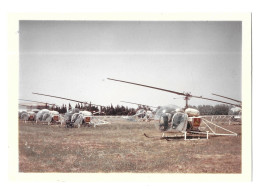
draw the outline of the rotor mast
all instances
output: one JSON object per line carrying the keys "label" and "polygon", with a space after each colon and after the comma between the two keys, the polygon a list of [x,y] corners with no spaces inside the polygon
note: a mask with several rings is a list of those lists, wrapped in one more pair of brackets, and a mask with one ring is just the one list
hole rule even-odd
{"label": "rotor mast", "polygon": [[187,94],[184,98],[185,102],[186,102],[185,109],[189,108],[188,107],[188,102],[190,99],[188,95]]}

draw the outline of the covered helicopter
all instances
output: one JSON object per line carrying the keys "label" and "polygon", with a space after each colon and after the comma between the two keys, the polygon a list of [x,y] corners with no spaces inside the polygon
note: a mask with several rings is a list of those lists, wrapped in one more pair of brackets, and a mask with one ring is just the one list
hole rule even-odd
{"label": "covered helicopter", "polygon": [[22,112],[21,117],[22,120],[35,121],[36,123],[39,122],[45,122],[49,125],[52,123],[61,123],[61,119],[60,115],[58,111],[46,109],[46,107],[51,106],[53,110],[54,105],[55,106],[57,106],[57,105],[49,103],[36,101],[21,99],[19,99],[19,100],[31,102],[38,103],[37,107],[40,106],[40,107],[44,107],[44,109],[33,109],[29,110],[25,112],[25,111]]}
{"label": "covered helicopter", "polygon": [[149,106],[151,105],[146,105],[138,103],[129,102],[125,101],[121,101],[121,102],[126,103],[138,105],[138,108],[135,114],[135,115],[128,117],[129,120],[136,120],[132,118],[137,118],[138,121],[149,121],[153,119],[155,113],[156,112],[151,109],[153,108],[157,109],[159,107]]}
{"label": "covered helicopter", "polygon": [[78,128],[82,126],[91,126],[93,125],[94,127],[98,125],[109,124],[109,122],[94,117],[95,114],[104,114],[102,111],[102,106],[103,108],[105,106],[98,105],[91,103],[81,101],[73,99],[66,98],[57,96],[50,95],[38,93],[33,93],[33,94],[51,97],[54,98],[62,99],[74,102],[80,103],[84,105],[83,109],[87,109],[87,104],[90,109],[91,109],[91,105],[97,106],[101,107],[100,110],[101,111],[95,112],[85,110],[81,110],[78,108],[74,108],[67,112],[65,114],[63,118],[63,122],[65,122],[67,128],[68,127],[78,127]]}
{"label": "covered helicopter", "polygon": [[34,109],[30,108],[33,106],[24,104],[19,104],[19,106],[23,107],[27,107],[26,108],[22,108],[22,109],[19,108],[18,112],[18,116],[19,120],[26,121],[24,122],[31,121],[35,121],[36,119],[36,115],[39,110],[38,109]]}
{"label": "covered helicopter", "polygon": [[[130,84],[145,87],[163,91],[179,95],[184,96],[184,100],[186,101],[186,105],[184,109],[178,107],[173,105],[163,106],[157,108],[154,118],[156,127],[159,131],[163,132],[163,139],[164,137],[164,132],[180,132],[184,133],[185,139],[187,133],[207,134],[207,139],[209,134],[216,135],[228,135],[237,136],[237,134],[224,128],[217,125],[203,118],[200,114],[198,110],[188,107],[188,101],[191,97],[203,99],[222,103],[236,106],[240,106],[239,105],[222,101],[209,98],[205,98],[201,96],[196,96],[189,93],[183,93],[174,91],[146,85],[110,78],[106,79],[110,80]],[[201,125],[202,121],[206,124],[210,131],[204,132],[199,129],[200,125]],[[211,124],[229,133],[221,133],[217,133],[211,128]]]}

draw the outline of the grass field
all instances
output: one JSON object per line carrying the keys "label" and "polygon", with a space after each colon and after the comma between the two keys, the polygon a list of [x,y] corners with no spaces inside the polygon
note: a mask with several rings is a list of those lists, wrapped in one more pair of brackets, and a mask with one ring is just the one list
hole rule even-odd
{"label": "grass field", "polygon": [[212,137],[208,140],[194,140],[184,141],[183,139],[165,140],[146,138],[144,133],[154,136],[162,136],[155,129],[153,123],[139,122],[131,122],[114,120],[112,124],[94,127],[70,128],[70,129],[53,125],[44,125],[19,122],[19,172],[81,172],[85,173],[116,172],[149,173],[241,173],[241,125],[233,125],[225,127],[239,134],[236,136],[224,136]]}

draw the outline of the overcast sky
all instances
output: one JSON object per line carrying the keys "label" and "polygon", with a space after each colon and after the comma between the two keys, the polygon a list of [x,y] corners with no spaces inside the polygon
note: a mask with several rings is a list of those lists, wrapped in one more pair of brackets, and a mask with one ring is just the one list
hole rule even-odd
{"label": "overcast sky", "polygon": [[[241,22],[225,22],[207,21],[197,22],[127,21],[20,21],[19,31],[20,37],[19,45],[20,51],[19,74],[19,98],[59,104],[70,102],[43,96],[33,95],[32,92],[48,94],[105,105],[114,104],[128,105],[120,102],[120,100],[146,104],[153,106],[172,104],[184,107],[185,103],[182,96],[147,88],[106,80],[107,77],[149,85],[179,92],[190,92],[195,95],[232,102],[210,94],[214,93],[236,99],[241,100],[241,52],[242,26]],[[200,105],[204,104],[215,105],[215,102],[193,98],[189,101],[189,105]],[[127,105],[131,107],[137,106]]]}

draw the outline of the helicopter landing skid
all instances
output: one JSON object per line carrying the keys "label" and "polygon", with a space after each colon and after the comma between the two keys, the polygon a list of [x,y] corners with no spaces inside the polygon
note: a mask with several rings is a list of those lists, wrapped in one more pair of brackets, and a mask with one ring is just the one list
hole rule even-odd
{"label": "helicopter landing skid", "polygon": [[144,132],[144,136],[148,138],[159,139],[157,140],[164,139],[162,137],[152,136],[150,136],[145,133]]}
{"label": "helicopter landing skid", "polygon": [[173,136],[166,136],[165,137],[164,132],[162,136],[152,136],[148,135],[145,133],[144,132],[144,136],[148,138],[151,138],[157,140],[168,140],[166,141],[174,139],[179,139],[183,138],[184,135],[176,135],[176,134]]}
{"label": "helicopter landing skid", "polygon": [[208,131],[205,135],[205,133],[199,134],[201,133],[189,133],[185,132],[181,134],[175,134],[171,136],[166,136],[164,132],[161,137],[155,136],[150,136],[145,133],[144,134],[145,137],[150,138],[156,139],[158,140],[162,140],[164,139],[168,141],[173,140],[181,139],[188,140],[196,140],[205,139],[209,139]]}

